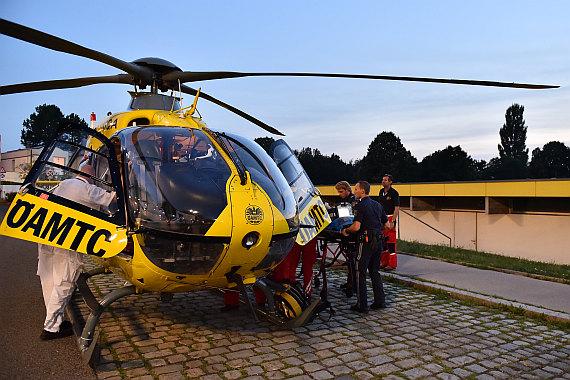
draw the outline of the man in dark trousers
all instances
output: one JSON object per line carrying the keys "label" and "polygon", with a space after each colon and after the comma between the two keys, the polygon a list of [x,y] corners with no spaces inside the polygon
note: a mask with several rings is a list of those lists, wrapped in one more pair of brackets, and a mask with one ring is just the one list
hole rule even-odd
{"label": "man in dark trousers", "polygon": [[[347,282],[340,286],[344,290],[347,297],[352,297],[354,292],[355,259],[357,249],[354,243],[346,243],[345,250],[347,261],[346,263],[347,267]],[[340,181],[335,185],[340,201],[339,203],[349,203],[353,209],[357,202],[350,185],[347,181]]]}
{"label": "man in dark trousers", "polygon": [[388,270],[394,270],[397,266],[396,226],[400,205],[399,193],[392,187],[393,176],[389,174],[384,174],[382,181],[382,188],[379,194],[379,202],[383,207],[392,225],[391,229],[383,230],[384,236],[388,237],[387,248],[382,254],[381,259],[381,268]]}
{"label": "man in dark trousers", "polygon": [[358,233],[358,249],[355,266],[356,268],[355,278],[357,299],[357,303],[350,309],[362,313],[367,313],[369,309],[367,301],[366,274],[367,270],[371,278],[374,296],[374,303],[369,307],[373,309],[380,309],[385,307],[385,297],[382,280],[379,272],[380,264],[380,255],[383,249],[383,244],[382,229],[391,227],[383,207],[377,202],[373,200],[369,197],[370,189],[370,184],[365,181],[359,181],[355,187],[355,197],[361,201],[355,207],[355,214],[353,224],[347,228],[343,229],[342,234],[346,236],[351,233]]}

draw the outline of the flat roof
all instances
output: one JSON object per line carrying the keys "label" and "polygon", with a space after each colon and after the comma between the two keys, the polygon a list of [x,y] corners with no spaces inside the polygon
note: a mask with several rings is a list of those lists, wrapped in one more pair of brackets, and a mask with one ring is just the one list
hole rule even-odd
{"label": "flat roof", "polygon": [[[570,179],[553,179],[549,180],[525,180],[466,182],[411,183],[396,183],[392,186],[399,192],[400,196],[418,196],[453,197],[570,197]],[[324,196],[337,196],[337,192],[333,184],[332,185],[316,186]],[[382,188],[381,184],[371,184],[371,196],[377,196]]]}

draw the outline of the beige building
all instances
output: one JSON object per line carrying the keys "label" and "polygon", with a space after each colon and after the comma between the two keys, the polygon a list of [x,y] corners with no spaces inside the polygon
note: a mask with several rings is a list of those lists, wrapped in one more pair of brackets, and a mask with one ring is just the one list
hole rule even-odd
{"label": "beige building", "polygon": [[[43,147],[38,147],[34,148],[27,148],[0,153],[0,167],[4,168],[5,174],[4,181],[22,182],[30,169],[43,150]],[[68,152],[56,147],[53,154],[51,156],[51,160],[55,163],[62,165],[65,165],[69,157],[69,153]]]}
{"label": "beige building", "polygon": [[22,182],[32,165],[38,157],[43,149],[41,146],[37,148],[28,148],[10,151],[1,153],[0,160],[0,167],[4,168],[5,174],[4,181],[18,182]]}
{"label": "beige building", "polygon": [[[410,241],[417,241],[422,243],[447,245],[539,261],[561,264],[570,264],[570,179],[559,180],[534,180],[433,183],[397,184],[393,186],[401,195],[401,209],[399,228],[399,238]],[[336,193],[334,186],[318,186],[325,199],[335,202]],[[371,194],[375,199],[381,189],[381,185],[372,185]]]}
{"label": "beige building", "polygon": [[[20,187],[19,183],[22,183],[33,164],[42,152],[43,147],[27,148],[5,152],[0,152],[0,173],[3,177],[0,183],[0,199],[5,199],[11,193],[17,192]],[[55,148],[52,157],[52,161],[58,164],[65,165],[69,157],[69,153],[59,148]]]}

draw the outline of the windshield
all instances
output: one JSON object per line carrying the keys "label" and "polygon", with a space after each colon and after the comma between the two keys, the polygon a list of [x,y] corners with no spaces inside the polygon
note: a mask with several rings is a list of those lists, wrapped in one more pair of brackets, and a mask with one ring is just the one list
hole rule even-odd
{"label": "windshield", "polygon": [[125,174],[128,209],[130,220],[140,226],[161,230],[199,234],[204,234],[227,205],[226,184],[231,174],[231,170],[207,134],[199,130],[166,126],[158,127],[123,128],[118,134],[123,148],[123,168]]}

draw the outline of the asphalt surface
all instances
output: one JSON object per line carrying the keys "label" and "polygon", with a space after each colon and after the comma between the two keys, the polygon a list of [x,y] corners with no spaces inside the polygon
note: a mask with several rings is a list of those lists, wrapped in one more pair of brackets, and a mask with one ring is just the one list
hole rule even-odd
{"label": "asphalt surface", "polygon": [[[118,301],[102,316],[99,326],[102,330],[101,361],[94,371],[82,363],[73,337],[46,342],[38,340],[45,313],[39,280],[36,274],[37,256],[35,244],[0,236],[0,267],[4,270],[0,278],[0,348],[0,379],[116,379],[127,378],[168,380],[193,378],[208,379],[278,379],[282,378],[315,379],[362,379],[384,377],[398,379],[434,378],[443,379],[475,378],[479,379],[510,378],[570,379],[570,331],[541,321],[478,305],[468,304],[441,294],[430,294],[395,283],[385,283],[388,308],[363,315],[348,310],[355,298],[347,299],[340,288],[346,277],[343,267],[328,271],[329,295],[336,313],[329,319],[325,313],[309,325],[291,330],[282,330],[265,321],[255,323],[244,306],[227,314],[219,311],[223,304],[221,293],[209,290],[175,295],[171,303],[162,302],[157,294],[131,295]],[[456,272],[465,267],[437,267],[436,261],[420,261],[401,255],[397,271],[386,274],[437,286],[471,287]],[[91,286],[102,295],[122,285],[124,281],[113,275],[99,275],[90,280]],[[474,269],[471,292],[490,285],[490,294],[497,295],[500,283],[491,283],[480,270]],[[86,259],[86,269],[91,269],[96,264]],[[0,205],[0,217],[4,215],[7,205]]]}
{"label": "asphalt surface", "polygon": [[[95,372],[82,363],[73,337],[49,341],[40,341],[40,337],[45,316],[45,311],[39,278],[36,274],[37,264],[37,244],[15,239],[0,235],[0,318],[0,379],[96,379]],[[0,204],[0,220],[2,220],[8,208],[8,204]]]}

